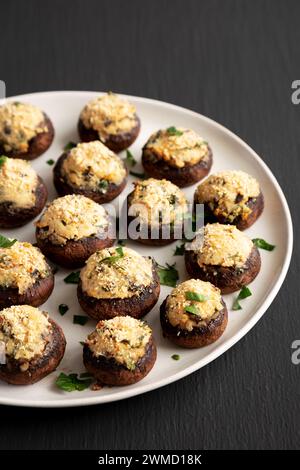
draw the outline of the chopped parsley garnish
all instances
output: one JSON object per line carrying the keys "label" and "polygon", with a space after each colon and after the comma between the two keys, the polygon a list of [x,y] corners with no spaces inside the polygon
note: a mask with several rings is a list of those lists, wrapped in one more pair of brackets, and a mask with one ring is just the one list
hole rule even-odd
{"label": "chopped parsley garnish", "polygon": [[71,141],[69,143],[65,145],[64,150],[67,151],[71,150],[72,148],[76,147],[77,144]]}
{"label": "chopped parsley garnish", "polygon": [[78,342],[83,346],[85,345],[85,342],[83,341]]}
{"label": "chopped parsley garnish", "polygon": [[10,247],[16,243],[17,241],[17,239],[11,239],[4,237],[6,236],[0,235],[0,247],[2,248],[6,248]]}
{"label": "chopped parsley garnish", "polygon": [[82,391],[89,387],[94,379],[89,378],[81,379],[78,378],[78,374],[72,373],[68,375],[64,373],[60,373],[60,374],[56,380],[56,386],[62,390],[69,392],[76,391]]}
{"label": "chopped parsley garnish", "polygon": [[272,251],[275,249],[275,245],[270,244],[263,239],[259,238],[254,238],[256,239],[252,239],[252,241],[257,248],[263,249],[268,251]]}
{"label": "chopped parsley garnish", "polygon": [[141,173],[130,171],[130,173],[129,171],[130,175],[141,179],[145,179],[146,177],[145,173]]}
{"label": "chopped parsley garnish", "polygon": [[73,284],[78,284],[80,277],[80,271],[76,271],[78,272],[73,272],[69,274],[69,275],[64,278],[64,282],[66,283]]}
{"label": "chopped parsley garnish", "polygon": [[98,184],[98,186],[100,190],[102,193],[106,193],[108,189],[109,184],[107,180],[100,180]]}
{"label": "chopped parsley garnish", "polygon": [[196,306],[194,305],[189,305],[191,306],[187,306],[183,309],[188,313],[190,313],[195,315],[199,315],[199,312]]}
{"label": "chopped parsley garnish", "polygon": [[9,158],[4,155],[1,155],[3,156],[0,156],[0,168],[7,160]]}
{"label": "chopped parsley garnish", "polygon": [[187,291],[185,294],[186,299],[189,300],[201,302],[208,300],[208,297],[202,294],[199,294],[195,292],[191,291]]}
{"label": "chopped parsley garnish", "polygon": [[163,285],[171,287],[175,287],[177,282],[179,278],[179,275],[177,270],[175,267],[176,263],[172,264],[174,265],[169,265],[167,262],[165,267],[156,263],[158,275],[159,275],[160,283]]}
{"label": "chopped parsley garnish", "polygon": [[124,257],[123,247],[121,246],[120,246],[116,248],[116,250],[117,254],[115,255],[110,256],[103,259],[99,262],[102,263],[109,264],[109,265],[113,264],[119,260]]}
{"label": "chopped parsley garnish", "polygon": [[126,156],[125,161],[128,166],[131,167],[135,166],[137,162],[130,151],[128,149],[126,152]]}
{"label": "chopped parsley garnish", "polygon": [[124,247],[125,245],[125,240],[119,239],[117,242],[118,245]]}
{"label": "chopped parsley garnish", "polygon": [[88,372],[83,372],[85,373],[80,373],[80,379],[87,378],[92,378],[91,374]]}
{"label": "chopped parsley garnish", "polygon": [[167,128],[167,133],[171,136],[180,136],[184,133],[183,132],[179,130],[174,126],[170,126],[172,127]]}
{"label": "chopped parsley garnish", "polygon": [[86,316],[78,315],[74,315],[73,318],[73,324],[84,325],[88,322],[88,317]]}
{"label": "chopped parsley garnish", "polygon": [[46,163],[50,166],[51,166],[56,162],[52,159],[49,159],[49,161],[48,159]]}
{"label": "chopped parsley garnish", "polygon": [[174,251],[174,256],[180,256],[184,255],[185,249],[185,244],[184,242],[179,245],[177,245]]}
{"label": "chopped parsley garnish", "polygon": [[180,360],[180,355],[178,354],[173,354],[171,357],[172,359],[176,361]]}
{"label": "chopped parsley garnish", "polygon": [[244,286],[241,290],[238,295],[234,301],[232,308],[232,310],[241,310],[242,308],[239,302],[239,301],[244,299],[252,295],[252,293],[248,287],[246,286]]}
{"label": "chopped parsley garnish", "polygon": [[58,308],[60,315],[63,315],[61,316],[65,315],[65,314],[69,309],[68,305],[64,304],[60,304]]}

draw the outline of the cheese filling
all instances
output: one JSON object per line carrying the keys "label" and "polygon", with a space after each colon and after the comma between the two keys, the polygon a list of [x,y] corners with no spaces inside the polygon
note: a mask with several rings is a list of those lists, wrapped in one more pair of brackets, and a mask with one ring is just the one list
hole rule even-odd
{"label": "cheese filling", "polygon": [[16,207],[25,208],[30,208],[34,206],[36,202],[36,191],[38,183],[38,178],[36,172],[26,160],[1,157],[6,159],[0,167],[0,203],[9,203]]}
{"label": "cheese filling", "polygon": [[92,352],[96,357],[103,356],[109,359],[113,359],[120,364],[125,366],[128,370],[134,370],[138,361],[145,355],[147,346],[151,338],[152,332],[150,328],[146,323],[128,316],[117,316],[110,320],[100,321],[97,325],[96,330],[88,336],[86,343]]}
{"label": "cheese filling", "polygon": [[45,118],[43,112],[38,108],[32,105],[18,102],[8,102],[8,103],[0,107],[0,141],[3,146],[5,151],[9,152],[13,151],[22,152],[27,152],[29,147],[29,141],[40,133],[47,132],[48,130],[44,122]]}
{"label": "cheese filling", "polygon": [[62,245],[66,244],[70,240],[79,240],[86,237],[97,236],[99,237],[104,236],[109,223],[107,213],[103,207],[85,196],[79,195],[68,195],[63,197],[55,199],[47,208],[41,218],[36,224],[39,230],[39,237],[42,239],[49,239],[53,244]]}
{"label": "cheese filling", "polygon": [[[198,328],[205,325],[211,320],[217,316],[224,307],[219,289],[210,283],[199,280],[192,279],[182,283],[175,288],[167,298],[166,307],[166,315],[169,322],[172,326],[188,331],[192,331],[194,327]],[[189,300],[189,294],[191,297],[191,293],[198,296],[203,301]],[[192,310],[192,312],[187,311],[186,309]]]}
{"label": "cheese filling", "polygon": [[194,241],[191,243],[190,247],[197,255],[197,261],[200,266],[205,268],[206,265],[212,265],[226,267],[242,268],[248,259],[253,247],[253,243],[252,240],[234,226],[215,223],[216,224],[208,224],[200,230]]}
{"label": "cheese filling", "polygon": [[103,182],[113,183],[117,185],[121,184],[126,176],[126,170],[122,161],[118,156],[99,141],[79,144],[69,152],[63,162],[61,169],[61,174],[70,184],[79,188],[88,189],[95,191],[106,192],[107,188]]}
{"label": "cheese filling", "polygon": [[194,165],[204,159],[207,159],[209,154],[209,150],[207,142],[195,132],[192,130],[180,128],[168,128],[170,129],[160,130],[152,135],[144,147],[145,150],[149,150],[172,166],[181,168],[187,165]]}
{"label": "cheese filling", "polygon": [[33,286],[38,279],[42,279],[47,277],[51,274],[51,270],[45,258],[39,249],[26,242],[17,242],[8,248],[0,248],[0,284],[1,288],[18,288],[18,292],[22,294],[29,288]]}
{"label": "cheese filling", "polygon": [[126,100],[113,93],[108,93],[91,100],[82,111],[80,117],[85,127],[89,129],[91,128],[98,132],[100,139],[104,141],[108,140],[110,135],[116,135],[120,133],[129,132],[137,125],[136,107]]}
{"label": "cheese filling", "polygon": [[184,194],[177,186],[166,180],[158,180],[151,178],[144,181],[135,182],[135,188],[130,199],[129,215],[134,216],[139,216],[141,222],[150,225],[169,224],[177,221],[182,222],[183,216],[188,210],[187,200]]}
{"label": "cheese filling", "polygon": [[242,171],[224,171],[210,176],[198,186],[195,195],[195,201],[199,203],[208,203],[210,208],[216,216],[225,216],[229,221],[233,222],[236,217],[240,216],[245,220],[252,211],[247,205],[249,199],[258,197],[260,193],[260,189],[259,184],[255,178]]}
{"label": "cheese filling", "polygon": [[29,361],[38,356],[42,355],[52,330],[47,314],[31,306],[25,305],[20,306],[13,306],[0,311],[0,342],[4,342],[6,355],[20,361]]}
{"label": "cheese filling", "polygon": [[95,252],[87,261],[85,266],[81,271],[80,276],[83,291],[89,296],[99,299],[120,298],[128,298],[139,295],[142,290],[153,283],[153,263],[151,258],[145,258],[130,248],[124,247],[122,249],[123,257],[118,254],[117,247],[113,247]]}

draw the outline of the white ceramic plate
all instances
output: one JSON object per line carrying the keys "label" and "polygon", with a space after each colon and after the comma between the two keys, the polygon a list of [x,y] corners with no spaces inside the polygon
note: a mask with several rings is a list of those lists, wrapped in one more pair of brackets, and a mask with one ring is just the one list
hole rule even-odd
{"label": "white ceramic plate", "polygon": [[[253,150],[239,138],[221,125],[195,112],[170,104],[149,99],[128,96],[135,105],[142,124],[141,134],[130,150],[139,162],[142,146],[153,131],[174,125],[193,129],[210,142],[214,155],[213,172],[225,169],[240,169],[250,173],[260,181],[265,197],[265,209],[262,216],[246,233],[251,237],[263,238],[277,246],[273,253],[261,250],[262,262],[262,269],[256,280],[251,285],[252,297],[243,301],[243,309],[239,311],[231,311],[233,295],[224,296],[229,310],[229,322],[226,331],[218,341],[207,347],[196,350],[186,350],[178,348],[162,338],[159,322],[159,305],[172,289],[162,286],[160,300],[147,317],[148,321],[153,329],[158,348],[158,357],[155,366],[146,378],[134,385],[118,388],[104,388],[99,391],[64,392],[55,387],[55,380],[61,370],[66,373],[84,371],[82,360],[82,348],[79,344],[94,327],[95,323],[91,320],[84,326],[72,324],[73,314],[83,314],[77,301],[75,285],[67,285],[62,281],[68,272],[62,269],[56,274],[55,289],[49,300],[42,307],[63,327],[67,340],[67,347],[65,356],[58,370],[36,384],[28,386],[13,386],[0,382],[0,404],[39,407],[64,407],[88,405],[109,402],[126,398],[152,390],[180,379],[204,366],[222,354],[232,346],[252,328],[268,308],[275,297],[286,275],[290,261],[292,249],[292,222],[287,202],[273,174]],[[40,107],[49,115],[54,124],[56,134],[53,144],[45,154],[32,162],[33,166],[43,178],[48,187],[50,200],[56,196],[52,181],[52,167],[45,162],[50,158],[56,160],[61,153],[64,146],[70,141],[78,141],[76,127],[79,114],[86,102],[100,93],[68,91],[66,92],[48,92],[24,95],[10,98],[31,103]],[[158,248],[145,247],[136,243],[126,243],[142,254],[151,254],[161,264],[176,262],[181,281],[187,279],[182,256],[173,256],[176,241],[169,246]],[[2,231],[4,235],[17,238],[24,241],[35,242],[33,222],[18,230]],[[57,306],[65,302],[70,308],[65,317],[60,317]],[[129,177],[128,185],[120,196],[122,201],[132,189],[133,178]],[[195,186],[184,190],[189,199],[192,199]],[[175,353],[180,354],[180,361],[174,361],[171,357]],[[133,170],[143,171],[139,163]]]}

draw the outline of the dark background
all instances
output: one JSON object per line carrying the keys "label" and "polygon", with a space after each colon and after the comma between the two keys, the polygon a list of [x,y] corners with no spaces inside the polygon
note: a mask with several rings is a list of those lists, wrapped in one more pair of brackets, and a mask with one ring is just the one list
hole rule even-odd
{"label": "dark background", "polygon": [[[11,0],[1,4],[0,78],[6,82],[8,95],[45,90],[73,89],[92,90],[110,90],[164,100],[198,111],[222,123],[243,138],[261,155],[277,177],[287,197],[292,212],[295,234],[299,234],[299,185],[300,107],[291,104],[291,81],[300,78],[300,5],[299,1],[164,0],[106,1]],[[300,448],[300,367],[291,364],[291,342],[300,337],[299,254],[298,245],[294,251],[292,264],[286,281],[275,301],[258,325],[233,348],[214,362],[185,379],[156,391],[124,401],[94,407],[52,410],[0,407],[0,448],[5,449],[105,449]]]}

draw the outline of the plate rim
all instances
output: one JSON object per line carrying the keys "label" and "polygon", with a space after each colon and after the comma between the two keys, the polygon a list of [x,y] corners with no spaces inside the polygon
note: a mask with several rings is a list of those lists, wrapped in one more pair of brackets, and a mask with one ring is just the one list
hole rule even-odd
{"label": "plate rim", "polygon": [[[181,379],[200,369],[216,359],[232,347],[252,329],[258,322],[273,302],[285,280],[290,265],[293,248],[293,226],[291,214],[286,197],[280,185],[272,171],[254,149],[235,133],[213,119],[206,116],[196,111],[168,102],[150,98],[120,93],[118,95],[129,99],[133,99],[138,102],[152,104],[167,107],[202,119],[225,133],[232,139],[245,148],[262,168],[269,178],[278,195],[282,205],[286,221],[287,235],[287,247],[283,264],[277,280],[272,290],[255,313],[240,330],[213,351],[198,361],[182,370],[155,382],[143,385],[141,384],[139,389],[135,390],[131,389],[130,386],[119,392],[104,396],[98,395],[94,397],[82,397],[40,401],[24,399],[14,399],[0,397],[0,405],[37,408],[65,408],[83,406],[99,405],[129,398],[149,392],[165,386]],[[41,91],[5,97],[5,99],[11,99],[29,97],[33,95],[81,94],[86,95],[94,93],[102,94],[105,93],[97,90],[59,90],[47,91]]]}

